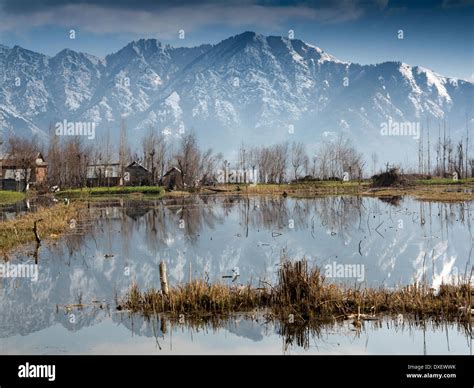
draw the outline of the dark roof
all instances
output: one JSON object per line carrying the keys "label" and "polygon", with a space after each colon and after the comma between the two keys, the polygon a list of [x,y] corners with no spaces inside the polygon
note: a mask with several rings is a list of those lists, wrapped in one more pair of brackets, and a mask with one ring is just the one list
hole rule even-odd
{"label": "dark roof", "polygon": [[[8,158],[0,159],[0,165],[5,168],[16,168],[18,164],[18,162],[13,156],[12,158]],[[38,152],[35,158],[34,157],[35,165],[38,167],[45,167],[49,164],[47,163],[46,163],[44,158],[41,152]],[[43,160],[39,162],[36,162],[37,158]]]}
{"label": "dark roof", "polygon": [[143,169],[148,172],[150,172],[149,170],[142,165],[136,161],[134,161],[125,167],[126,169],[131,167],[136,166]]}
{"label": "dark roof", "polygon": [[165,177],[176,171],[176,172],[181,173],[181,170],[176,167],[172,166],[174,167],[172,167],[162,176]]}

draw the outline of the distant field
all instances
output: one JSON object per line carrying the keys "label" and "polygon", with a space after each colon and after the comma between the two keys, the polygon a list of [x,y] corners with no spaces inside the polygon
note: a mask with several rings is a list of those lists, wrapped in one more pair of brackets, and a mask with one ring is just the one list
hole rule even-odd
{"label": "distant field", "polygon": [[275,184],[268,184],[260,183],[255,185],[249,184],[248,185],[242,184],[232,183],[217,186],[218,189],[234,190],[238,189],[243,190],[247,190],[250,192],[281,192],[291,190],[302,190],[318,188],[353,188],[361,186],[368,186],[370,181],[349,181],[345,182],[341,181],[313,181],[311,182],[306,182]]}
{"label": "distant field", "polygon": [[160,196],[164,194],[164,189],[159,186],[119,186],[117,187],[100,187],[77,189],[70,189],[61,191],[56,195],[66,197],[77,198],[91,196],[99,196],[118,195],[137,194],[156,195]]}
{"label": "distant field", "polygon": [[425,185],[459,185],[471,183],[474,183],[474,178],[460,179],[456,181],[451,178],[432,178],[434,179],[429,179],[419,180],[415,181],[415,183]]}
{"label": "distant field", "polygon": [[17,202],[22,200],[25,198],[25,194],[20,192],[10,191],[0,191],[0,204],[8,204]]}

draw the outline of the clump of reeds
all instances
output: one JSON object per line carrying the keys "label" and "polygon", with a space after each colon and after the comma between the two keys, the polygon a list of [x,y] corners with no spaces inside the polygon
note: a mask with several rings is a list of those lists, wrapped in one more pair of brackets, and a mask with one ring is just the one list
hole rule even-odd
{"label": "clump of reeds", "polygon": [[56,236],[70,229],[71,218],[77,221],[80,217],[80,211],[85,206],[78,203],[72,203],[69,205],[59,204],[49,207],[39,208],[35,212],[22,215],[15,219],[0,222],[0,253],[5,253],[14,248],[23,244],[35,241],[36,238],[34,230],[35,220],[37,224],[37,230],[41,239],[45,240],[52,236]]}
{"label": "clump of reeds", "polygon": [[209,284],[202,280],[195,280],[189,283],[169,288],[168,296],[156,289],[141,292],[136,284],[133,284],[120,305],[120,309],[124,309],[149,316],[157,313],[188,314],[194,315],[225,314],[248,311],[256,309],[268,309],[277,317],[285,319],[291,314],[301,321],[316,319],[325,320],[339,318],[369,319],[379,314],[405,314],[420,318],[470,319],[473,288],[468,281],[454,285],[442,285],[437,293],[426,285],[415,284],[394,290],[379,288],[351,288],[327,282],[318,267],[309,268],[306,260],[301,261],[284,261],[279,271],[277,283],[272,286],[255,288],[250,286],[231,286],[223,284]]}
{"label": "clump of reeds", "polygon": [[251,288],[251,286],[233,287],[218,283],[216,284],[209,284],[202,280],[196,280],[170,289],[167,296],[160,291],[153,288],[141,293],[137,285],[134,283],[125,297],[123,303],[120,307],[135,312],[140,312],[147,315],[165,312],[181,313],[198,315],[203,313],[224,314],[239,311],[247,311],[260,306],[264,306],[268,304],[270,296],[265,292]]}

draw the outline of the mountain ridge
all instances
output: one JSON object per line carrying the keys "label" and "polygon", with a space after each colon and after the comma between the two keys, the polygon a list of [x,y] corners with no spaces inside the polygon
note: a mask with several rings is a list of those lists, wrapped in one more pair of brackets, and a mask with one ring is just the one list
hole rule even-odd
{"label": "mountain ridge", "polygon": [[[467,113],[469,122],[473,120],[472,106],[474,83],[452,77],[445,77],[427,68],[396,61],[367,65],[341,61],[318,47],[300,40],[276,36],[267,36],[248,31],[228,38],[216,44],[205,44],[193,47],[174,47],[152,39],[140,39],[130,42],[118,51],[102,58],[69,49],[63,49],[52,57],[16,46],[10,49],[0,45],[0,112],[0,132],[11,128],[20,135],[36,134],[47,140],[47,127],[57,121],[94,121],[102,134],[109,127],[116,136],[122,117],[137,140],[150,125],[171,132],[172,138],[179,138],[181,131],[193,128],[204,141],[215,148],[229,148],[228,137],[232,135],[234,146],[242,141],[264,145],[270,136],[274,141],[301,140],[311,145],[322,141],[327,133],[344,133],[362,145],[362,151],[367,152],[384,142],[406,144],[406,139],[380,138],[379,125],[390,120],[400,122],[417,122],[446,120],[454,135],[462,133]],[[294,136],[288,136],[289,127],[294,128]],[[409,143],[412,150],[417,145]]]}

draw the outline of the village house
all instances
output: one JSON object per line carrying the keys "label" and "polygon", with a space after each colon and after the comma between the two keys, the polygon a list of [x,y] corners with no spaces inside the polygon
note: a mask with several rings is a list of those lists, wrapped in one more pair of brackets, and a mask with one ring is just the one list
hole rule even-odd
{"label": "village house", "polygon": [[38,153],[35,159],[31,161],[30,167],[25,167],[25,165],[14,158],[10,158],[0,159],[0,190],[24,191],[27,190],[32,186],[38,186],[46,182],[48,165],[45,160],[42,154]]}
{"label": "village house", "polygon": [[181,187],[183,186],[181,170],[176,167],[172,167],[166,172],[160,180],[160,183],[159,181],[160,186],[164,186],[167,190],[172,190],[176,188],[177,187]]}
{"label": "village house", "polygon": [[138,162],[134,161],[127,166],[124,170],[125,171],[124,176],[124,184],[134,186],[143,186],[150,185],[152,181],[152,173]]}
{"label": "village house", "polygon": [[114,186],[137,186],[150,185],[152,180],[152,175],[150,171],[137,162],[134,161],[128,165],[123,170],[123,177],[121,173],[121,168],[119,163],[97,164],[92,164],[87,166],[87,187],[96,187],[105,186],[109,187]]}
{"label": "village house", "polygon": [[120,163],[108,163],[106,164],[91,164],[87,166],[86,175],[87,185],[88,187],[113,186],[117,186],[121,184],[120,169]]}

